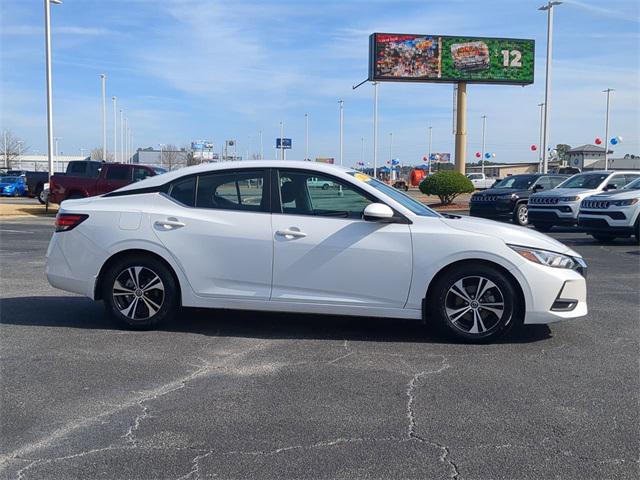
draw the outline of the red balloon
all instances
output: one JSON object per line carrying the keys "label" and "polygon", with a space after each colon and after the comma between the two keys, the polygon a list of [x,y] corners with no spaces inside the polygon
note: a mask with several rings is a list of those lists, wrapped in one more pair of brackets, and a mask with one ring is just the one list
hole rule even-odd
{"label": "red balloon", "polygon": [[598,145],[602,144],[602,140],[601,139],[597,137],[596,139],[595,137],[595,144]]}
{"label": "red balloon", "polygon": [[530,148],[532,150],[530,151],[535,151],[537,150],[537,146],[534,144],[532,144]]}
{"label": "red balloon", "polygon": [[481,152],[476,152],[475,155],[478,159],[479,158],[481,157]]}

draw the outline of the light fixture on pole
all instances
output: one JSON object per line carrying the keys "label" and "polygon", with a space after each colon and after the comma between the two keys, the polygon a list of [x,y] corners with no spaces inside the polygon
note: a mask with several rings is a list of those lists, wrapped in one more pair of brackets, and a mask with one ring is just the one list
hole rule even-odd
{"label": "light fixture on pole", "polygon": [[378,82],[373,82],[374,90],[374,98],[373,133],[373,170],[374,178],[377,178],[377,159],[378,137]]}
{"label": "light fixture on pole", "polygon": [[543,155],[541,147],[542,146],[543,128],[544,103],[541,103],[537,105],[540,107],[540,118],[539,137],[539,141],[538,146],[540,147],[539,150],[539,160],[538,173],[542,173],[543,164],[542,166],[543,160],[542,154]]}
{"label": "light fixture on pole", "polygon": [[341,98],[338,103],[339,103],[339,156],[340,166],[344,165],[343,164],[343,123],[344,125],[343,106],[344,102]]}
{"label": "light fixture on pole", "polygon": [[481,172],[484,176],[485,170],[485,143],[486,121],[487,117],[488,116],[484,115],[482,117],[483,121],[482,134],[482,147],[481,168]]}
{"label": "light fixture on pole", "polygon": [[[51,33],[50,4],[61,4],[62,0],[44,0],[45,20],[45,39],[46,61],[46,83],[47,105],[47,140],[48,150],[47,154],[48,158],[48,175],[49,183],[54,169],[53,158],[53,127],[52,82],[52,66],[51,43]],[[6,135],[5,137],[5,150],[6,148]]]}
{"label": "light fixture on pole", "polygon": [[107,141],[106,126],[106,74],[100,74],[101,83],[102,101],[102,160],[105,161],[107,160],[107,152],[106,145]]}
{"label": "light fixture on pole", "polygon": [[606,104],[605,127],[605,142],[604,162],[605,170],[608,170],[608,166],[609,132],[609,122],[610,100],[610,96],[611,92],[615,91],[614,89],[608,88],[602,92],[606,94]]}
{"label": "light fixture on pole", "polygon": [[432,157],[431,159],[432,153],[432,126],[429,126],[428,129],[429,134],[428,137],[428,154],[427,158],[428,164],[428,172],[430,176],[432,169]]}
{"label": "light fixture on pole", "polygon": [[[112,95],[113,109],[113,149],[114,161],[118,162],[117,139],[117,97]],[[121,156],[121,160],[123,156],[121,153],[120,158]],[[121,146],[122,149],[122,143]]]}
{"label": "light fixture on pole", "polygon": [[548,173],[548,167],[547,146],[549,135],[549,114],[550,110],[551,78],[552,41],[553,31],[553,11],[555,6],[562,4],[562,1],[549,1],[546,5],[541,6],[538,10],[543,11],[547,11],[547,38],[546,61],[545,91],[544,110],[543,133],[541,152],[543,160],[542,164],[542,173]]}

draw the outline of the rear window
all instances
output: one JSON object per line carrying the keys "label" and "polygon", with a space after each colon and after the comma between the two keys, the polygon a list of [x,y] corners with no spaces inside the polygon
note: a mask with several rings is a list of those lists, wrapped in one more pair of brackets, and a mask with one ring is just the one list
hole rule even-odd
{"label": "rear window", "polygon": [[89,177],[93,177],[97,176],[101,165],[101,163],[97,162],[73,161],[68,164],[66,172],[68,176]]}
{"label": "rear window", "polygon": [[195,205],[195,195],[196,177],[195,176],[175,182],[171,186],[169,192],[169,196],[184,205],[192,207]]}

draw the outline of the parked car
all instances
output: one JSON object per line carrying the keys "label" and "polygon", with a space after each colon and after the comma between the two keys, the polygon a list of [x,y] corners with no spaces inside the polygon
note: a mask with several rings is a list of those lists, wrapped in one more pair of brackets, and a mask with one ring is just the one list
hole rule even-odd
{"label": "parked car", "polygon": [[406,181],[402,180],[399,180],[393,183],[393,187],[399,190],[406,191],[404,192],[408,191],[409,187]]}
{"label": "parked car", "polygon": [[9,175],[0,177],[0,196],[9,196],[13,197],[20,196],[24,196],[27,191],[26,183],[24,177],[20,176],[10,176]]}
{"label": "parked car", "polygon": [[589,196],[613,189],[618,189],[640,177],[640,172],[626,171],[594,171],[574,175],[561,184],[555,189],[548,191],[533,194],[529,199],[528,206],[529,222],[542,231],[549,231],[553,226],[558,225],[572,226],[577,224],[580,202]]}
{"label": "parked car", "polygon": [[70,161],[67,167],[66,175],[62,176],[57,174],[51,177],[49,193],[49,202],[58,204],[65,200],[83,198],[107,193],[150,176],[153,176],[164,171],[150,166],[142,165],[96,162],[98,161]]}
{"label": "parked car", "polygon": [[473,184],[475,189],[479,190],[482,189],[486,189],[491,188],[494,183],[495,183],[495,179],[488,177],[482,173],[472,173],[466,175]]}
{"label": "parked car", "polygon": [[[52,286],[104,301],[108,315],[132,328],[151,328],[174,316],[179,306],[334,314],[413,319],[438,325],[464,341],[477,342],[493,340],[515,324],[548,323],[587,314],[585,273],[586,265],[579,254],[557,241],[537,232],[484,219],[440,214],[393,187],[357,171],[323,164],[288,161],[253,161],[196,165],[150,178],[99,197],[65,201],[61,206],[47,254],[46,275]],[[326,193],[308,186],[310,177],[341,186]]]}
{"label": "parked car", "polygon": [[618,237],[628,237],[635,234],[636,239],[640,244],[640,177],[625,186],[620,190],[615,190],[591,196],[581,202],[578,219],[578,225],[583,228],[598,241],[610,241]]}
{"label": "parked car", "polygon": [[307,185],[310,187],[318,188],[322,188],[324,190],[328,190],[328,189],[333,187],[334,185],[332,182],[325,179],[317,178],[311,178],[307,179]]}
{"label": "parked car", "polygon": [[480,217],[496,219],[508,219],[519,225],[524,226],[528,225],[528,199],[531,194],[540,191],[554,188],[569,177],[565,176],[538,174],[521,174],[507,177],[489,189],[472,195],[470,201],[470,215]]}
{"label": "parked car", "polygon": [[6,175],[21,176],[25,178],[27,190],[26,195],[37,198],[42,204],[42,193],[45,183],[48,182],[48,172],[21,170],[9,170]]}

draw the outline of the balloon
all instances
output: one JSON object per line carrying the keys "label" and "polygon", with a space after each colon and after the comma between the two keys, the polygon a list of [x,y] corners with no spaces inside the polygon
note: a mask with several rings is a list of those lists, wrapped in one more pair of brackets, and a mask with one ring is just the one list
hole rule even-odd
{"label": "balloon", "polygon": [[618,144],[618,141],[616,137],[612,138],[611,138],[610,142],[613,146],[614,145]]}
{"label": "balloon", "polygon": [[492,153],[491,155],[494,159],[496,157],[496,153]]}
{"label": "balloon", "polygon": [[598,145],[602,144],[602,140],[598,137],[596,138],[595,139],[595,144]]}
{"label": "balloon", "polygon": [[476,158],[481,158],[482,154],[481,156],[481,152],[476,152],[475,154]]}
{"label": "balloon", "polygon": [[491,154],[488,152],[486,153],[485,154],[485,158],[487,159],[491,158]]}
{"label": "balloon", "polygon": [[622,142],[623,141],[623,137],[619,136],[615,137],[617,138],[618,142]]}
{"label": "balloon", "polygon": [[536,146],[538,145],[532,144],[530,148],[532,152],[533,151],[536,151],[538,147]]}

